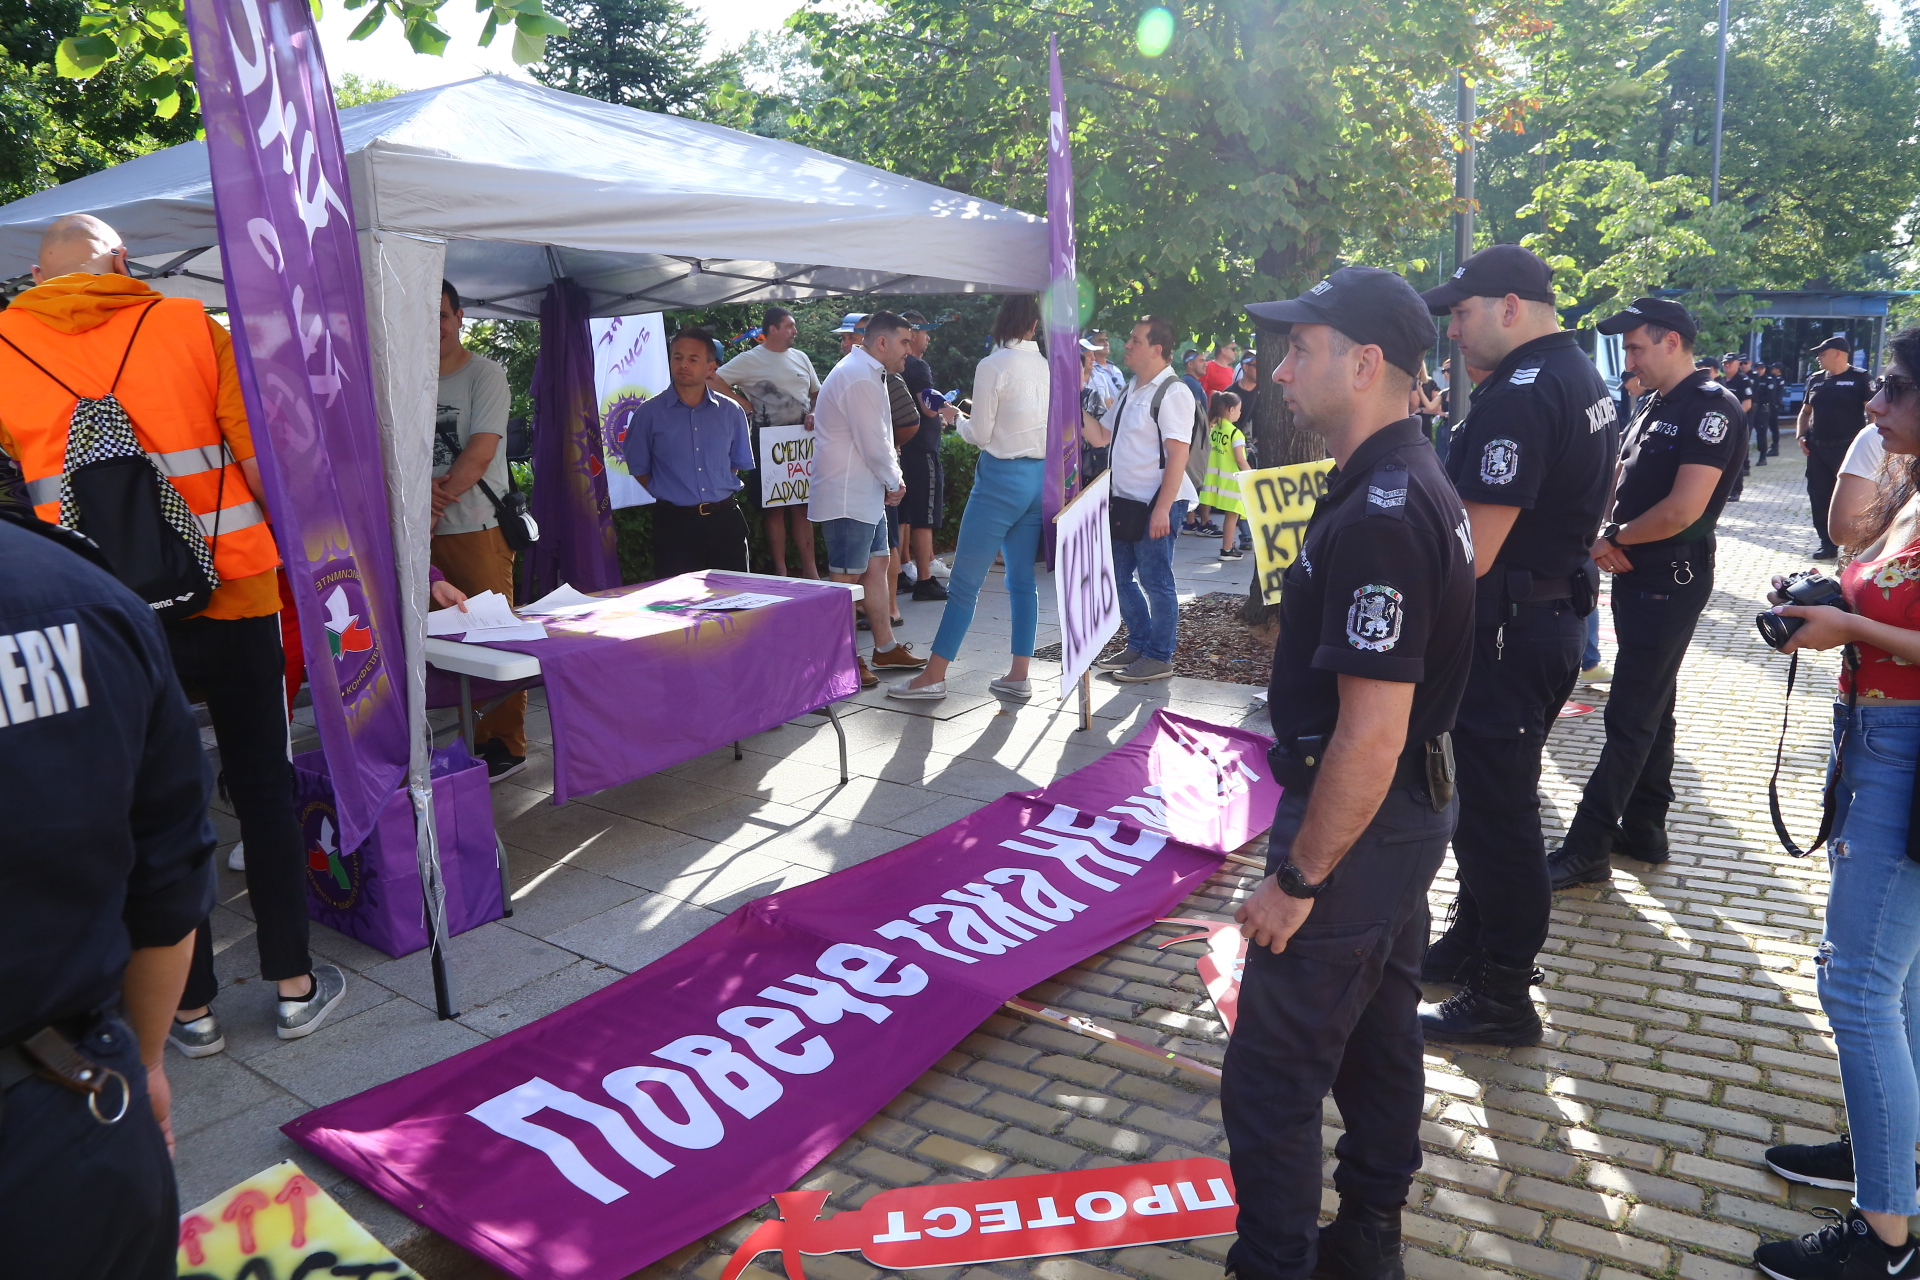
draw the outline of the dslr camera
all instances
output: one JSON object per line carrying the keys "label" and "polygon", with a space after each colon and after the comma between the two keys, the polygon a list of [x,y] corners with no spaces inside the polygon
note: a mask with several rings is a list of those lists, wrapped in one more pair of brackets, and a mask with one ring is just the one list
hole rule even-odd
{"label": "dslr camera", "polygon": [[[1815,570],[1807,570],[1787,576],[1779,590],[1789,604],[1804,606],[1829,606],[1852,612],[1844,598],[1840,582]],[[1756,625],[1764,642],[1776,650],[1780,650],[1804,623],[1806,619],[1764,612],[1756,616]]]}

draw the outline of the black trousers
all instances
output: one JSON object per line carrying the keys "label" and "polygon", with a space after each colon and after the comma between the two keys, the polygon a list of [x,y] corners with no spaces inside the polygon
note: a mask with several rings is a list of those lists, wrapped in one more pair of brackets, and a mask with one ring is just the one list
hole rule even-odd
{"label": "black trousers", "polygon": [[663,578],[701,570],[731,570],[745,573],[749,568],[746,521],[735,498],[716,504],[706,504],[706,515],[699,508],[658,502],[654,505],[652,526],[655,578]]}
{"label": "black trousers", "polygon": [[1806,486],[1811,505],[1812,522],[1819,541],[1819,553],[1832,554],[1837,550],[1828,530],[1828,516],[1840,466],[1844,460],[1849,441],[1835,444],[1811,442],[1806,464]]}
{"label": "black trousers", "polygon": [[1755,448],[1755,458],[1764,458],[1778,453],[1779,439],[1779,418],[1768,405],[1757,406],[1750,422],[1750,431]]}
{"label": "black trousers", "polygon": [[1455,922],[1499,965],[1529,967],[1547,937],[1552,898],[1540,814],[1539,785],[1543,751],[1561,708],[1577,683],[1585,637],[1584,619],[1564,600],[1523,605],[1521,614],[1504,628],[1483,626],[1476,629],[1472,670],[1453,735],[1460,814],[1453,845],[1461,881]]}
{"label": "black trousers", "polygon": [[[1575,856],[1604,858],[1618,843],[1624,852],[1663,852],[1667,846],[1665,819],[1674,797],[1671,779],[1674,752],[1677,676],[1714,583],[1712,541],[1693,543],[1691,554],[1637,555],[1633,546],[1624,549],[1637,568],[1614,579],[1612,597],[1618,654],[1604,719],[1607,736],[1601,757],[1587,783],[1563,847]],[[1683,560],[1686,568],[1673,567],[1671,560]]]}
{"label": "black trousers", "polygon": [[[1337,1146],[1336,1186],[1341,1194],[1375,1206],[1402,1205],[1421,1160],[1419,1125],[1425,1094],[1417,978],[1428,935],[1427,893],[1454,826],[1458,804],[1436,813],[1423,790],[1395,786],[1283,953],[1249,949],[1236,1024],[1225,1059],[1222,1099],[1238,1201],[1238,1237],[1226,1265],[1242,1280],[1303,1280],[1315,1269],[1320,1202],[1322,1100],[1331,1092],[1347,1127]],[[1270,843],[1269,868],[1285,857],[1306,810],[1306,795],[1290,790],[1278,805]]]}
{"label": "black trousers", "polygon": [[[235,620],[192,618],[165,626],[176,673],[190,696],[205,700],[220,754],[226,789],[239,821],[245,848],[245,875],[263,978],[270,980],[298,978],[311,971],[303,841],[295,810],[279,617],[273,616]],[[197,931],[193,960],[181,1007],[192,1009],[209,1004],[217,992],[210,927],[204,922]]]}
{"label": "black trousers", "polygon": [[[102,1125],[93,1118],[84,1097],[37,1075],[6,1090],[0,1106],[0,1231],[9,1244],[5,1274],[46,1280],[171,1280],[175,1275],[179,1208],[172,1164],[149,1104],[137,1040],[129,1027],[116,1016],[100,1016],[76,1043],[87,1057],[122,1074],[131,1089],[128,1113],[115,1125]],[[102,1112],[111,1116],[119,1098],[118,1084],[110,1081]]]}

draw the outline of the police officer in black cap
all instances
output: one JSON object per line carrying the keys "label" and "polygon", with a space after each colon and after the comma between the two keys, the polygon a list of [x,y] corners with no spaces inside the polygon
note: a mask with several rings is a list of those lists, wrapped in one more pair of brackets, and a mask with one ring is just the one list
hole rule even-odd
{"label": "police officer in black cap", "polygon": [[1465,506],[1472,528],[1477,586],[1472,674],[1453,734],[1461,816],[1453,842],[1461,886],[1450,929],[1428,949],[1421,977],[1428,982],[1465,984],[1451,999],[1421,1010],[1427,1040],[1522,1045],[1538,1043],[1543,1028],[1529,995],[1535,955],[1547,938],[1551,905],[1538,791],[1545,740],[1580,674],[1586,618],[1597,604],[1599,577],[1589,552],[1604,517],[1619,441],[1617,407],[1595,365],[1556,318],[1551,270],[1545,261],[1518,245],[1495,245],[1469,258],[1448,282],[1421,295],[1434,314],[1451,314],[1449,333],[1473,367],[1489,369],[1451,443],[1447,471]]}
{"label": "police officer in black cap", "polygon": [[212,908],[214,834],[207,817],[208,779],[197,729],[173,671],[166,638],[149,608],[98,564],[87,540],[17,510],[0,510],[0,914],[0,1238],[7,1240],[8,1274],[47,1280],[144,1280],[175,1275],[178,1209],[166,1124],[170,1105],[161,1056],[191,961],[194,930]]}
{"label": "police officer in black cap", "polygon": [[1693,364],[1694,321],[1684,308],[1669,300],[1641,298],[1596,326],[1602,334],[1621,334],[1628,367],[1653,391],[1625,432],[1613,513],[1594,548],[1597,566],[1614,576],[1611,599],[1619,653],[1605,713],[1606,741],[1560,849],[1548,859],[1555,890],[1609,879],[1610,853],[1659,864],[1669,858],[1665,819],[1674,796],[1670,778],[1673,761],[1677,675],[1697,622],[1714,586],[1714,528],[1744,459],[1747,434],[1744,417],[1731,392]]}
{"label": "police officer in black cap", "polygon": [[[1289,327],[1275,376],[1299,424],[1324,438],[1337,464],[1284,581],[1269,703],[1277,744],[1270,757],[1284,792],[1271,828],[1267,876],[1235,916],[1251,943],[1224,1072],[1223,1105],[1240,1210],[1228,1267],[1242,1280],[1303,1280],[1315,1271],[1344,1280],[1401,1277],[1399,1212],[1421,1161],[1419,1127],[1424,1099],[1418,975],[1428,933],[1427,892],[1455,825],[1448,732],[1469,671],[1473,578],[1468,518],[1407,404],[1435,332],[1425,304],[1401,276],[1375,268],[1346,266],[1295,300],[1248,306],[1256,320]],[[1342,1204],[1336,1222],[1319,1230],[1322,1101],[1331,1091],[1346,1121],[1334,1178]]]}
{"label": "police officer in black cap", "polygon": [[1803,405],[1796,422],[1796,438],[1806,458],[1806,481],[1813,524],[1820,544],[1812,557],[1817,560],[1836,560],[1838,552],[1828,530],[1828,515],[1839,470],[1849,445],[1866,423],[1865,404],[1874,396],[1868,373],[1852,363],[1847,339],[1834,335],[1808,352],[1816,357],[1821,368],[1808,378]]}

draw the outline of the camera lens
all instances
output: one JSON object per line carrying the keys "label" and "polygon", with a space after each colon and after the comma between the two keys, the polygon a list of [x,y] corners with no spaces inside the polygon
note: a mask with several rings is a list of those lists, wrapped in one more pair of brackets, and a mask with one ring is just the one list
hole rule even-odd
{"label": "camera lens", "polygon": [[1801,618],[1778,615],[1771,612],[1764,612],[1756,616],[1756,626],[1764,642],[1776,650],[1781,649],[1805,620]]}

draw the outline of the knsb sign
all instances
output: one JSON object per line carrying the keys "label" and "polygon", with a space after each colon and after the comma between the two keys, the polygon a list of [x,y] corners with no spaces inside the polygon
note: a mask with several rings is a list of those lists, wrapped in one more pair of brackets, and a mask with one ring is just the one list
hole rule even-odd
{"label": "knsb sign", "polygon": [[1104,473],[1083,489],[1059,515],[1054,579],[1058,612],[1063,627],[1061,699],[1065,700],[1120,624],[1109,521],[1110,473]]}
{"label": "knsb sign", "polygon": [[759,474],[761,479],[761,507],[766,508],[805,505],[808,501],[813,468],[815,434],[802,425],[763,427],[760,432]]}
{"label": "knsb sign", "polygon": [[1279,603],[1284,572],[1297,558],[1316,503],[1327,491],[1327,477],[1334,465],[1331,459],[1237,473],[1256,551],[1256,566],[1265,603]]}
{"label": "knsb sign", "polygon": [[857,1252],[874,1266],[891,1269],[960,1266],[1197,1238],[1233,1232],[1237,1215],[1229,1166],[1218,1158],[1194,1157],[1173,1161],[983,1181],[884,1190],[859,1209],[820,1219],[828,1191],[783,1192],[773,1197],[783,1217],[761,1224],[735,1252],[721,1280],[736,1280],[757,1255],[778,1249],[790,1280],[806,1280],[800,1255]]}

